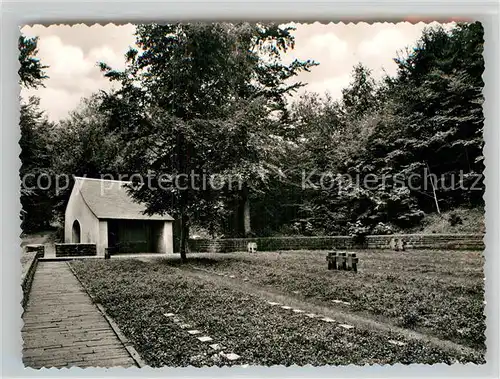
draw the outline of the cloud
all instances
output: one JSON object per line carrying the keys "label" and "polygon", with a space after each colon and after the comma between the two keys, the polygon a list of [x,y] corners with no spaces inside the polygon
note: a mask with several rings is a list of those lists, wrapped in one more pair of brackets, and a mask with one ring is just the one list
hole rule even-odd
{"label": "cloud", "polygon": [[123,53],[119,53],[108,46],[105,45],[91,50],[88,55],[88,59],[95,63],[96,62],[104,62],[114,69],[123,70],[125,67],[125,59]]}
{"label": "cloud", "polygon": [[47,113],[50,120],[55,121],[67,117],[69,112],[75,109],[83,97],[87,97],[100,90],[108,90],[112,87],[110,83],[102,74],[96,63],[103,61],[117,69],[123,69],[125,65],[124,54],[133,43],[135,39],[133,35],[135,28],[130,25],[122,26],[110,25],[103,26],[91,26],[79,25],[71,27],[66,25],[45,27],[39,25],[32,27],[23,27],[23,33],[28,36],[39,36],[38,49],[38,56],[43,64],[49,66],[46,71],[49,78],[44,81],[45,88],[25,90],[21,92],[23,97],[34,95],[40,97],[40,105]]}
{"label": "cloud", "polygon": [[350,84],[351,77],[349,73],[347,73],[342,75],[326,78],[324,80],[310,83],[306,86],[301,89],[298,93],[299,95],[305,92],[316,92],[322,95],[328,93],[332,98],[337,99],[341,98],[342,94],[342,89],[346,88]]}
{"label": "cloud", "polygon": [[[425,27],[438,25],[438,23],[427,24],[423,23],[412,24],[407,22],[399,23],[378,23],[322,24],[318,23],[308,24],[293,24],[297,29],[295,33],[296,44],[292,56],[304,59],[312,59],[320,63],[318,67],[313,67],[310,72],[300,73],[294,80],[309,84],[300,92],[305,90],[323,93],[327,91],[335,98],[341,98],[341,89],[348,85],[348,78],[354,66],[361,63],[370,69],[374,78],[378,80],[387,74],[395,75],[397,71],[397,66],[393,59],[397,56],[398,52],[408,46],[413,46],[420,36]],[[445,24],[444,28],[450,28],[454,24]]]}
{"label": "cloud", "polygon": [[59,37],[55,36],[51,36],[40,40],[38,44],[39,56],[43,57],[43,64],[50,66],[47,71],[51,73],[53,77],[64,80],[86,76],[91,69],[91,66],[85,58],[82,50],[78,47],[70,45],[64,45]]}
{"label": "cloud", "polygon": [[330,61],[334,61],[343,59],[347,53],[349,49],[347,42],[337,37],[334,33],[330,32],[330,33],[315,35],[310,38],[308,42],[308,50],[310,51],[310,55],[318,54],[318,52],[321,52],[327,56]]}
{"label": "cloud", "polygon": [[[372,38],[364,40],[358,47],[358,51],[361,56],[374,57],[386,56],[395,53],[399,49],[403,48],[408,42],[408,38],[399,30],[390,28],[380,31]],[[389,54],[381,54],[381,52],[385,52]]]}
{"label": "cloud", "polygon": [[357,54],[360,58],[360,62],[372,69],[373,76],[377,79],[381,78],[385,74],[394,75],[397,70],[397,66],[393,60],[402,51],[408,46],[414,43],[420,35],[421,31],[417,30],[413,33],[404,32],[393,27],[389,27],[376,33],[373,37],[365,39],[358,45]]}
{"label": "cloud", "polygon": [[[372,70],[375,79],[381,78],[386,72],[391,75],[396,74],[397,67],[393,60],[398,50],[414,44],[428,24],[395,23],[322,24],[317,22],[310,24],[294,24],[295,48],[284,55],[284,61],[312,59],[320,63],[309,72],[303,72],[290,81],[308,83],[298,94],[308,91],[322,93],[329,92],[333,98],[340,98],[342,91],[350,82],[350,74],[354,66],[360,62]],[[29,36],[39,35],[39,57],[43,64],[51,66],[46,70],[51,79],[45,81],[46,87],[38,90],[22,91],[23,95],[38,95],[41,99],[41,106],[46,109],[50,119],[55,120],[63,118],[78,105],[81,97],[90,96],[94,91],[110,89],[110,83],[102,74],[96,64],[102,60],[115,69],[123,69],[125,64],[124,55],[130,46],[134,46],[135,38],[135,28],[132,24],[117,26],[112,24],[87,26],[83,24],[73,26],[63,25],[23,27],[22,32]],[[444,26],[449,28],[454,24]]]}
{"label": "cloud", "polygon": [[31,90],[25,90],[21,91],[21,95],[26,98],[32,95],[38,96],[40,99],[40,107],[44,110],[51,121],[57,121],[66,118],[70,112],[76,108],[80,102],[82,93],[78,92],[74,92],[64,89],[49,87],[40,88],[35,91]]}

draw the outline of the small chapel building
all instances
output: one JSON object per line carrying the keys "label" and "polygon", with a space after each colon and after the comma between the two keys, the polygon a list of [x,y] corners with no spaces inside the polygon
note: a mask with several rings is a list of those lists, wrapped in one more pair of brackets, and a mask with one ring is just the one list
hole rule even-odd
{"label": "small chapel building", "polygon": [[96,244],[97,256],[104,256],[107,247],[114,253],[124,254],[129,253],[173,253],[173,225],[174,219],[168,215],[144,215],[145,205],[137,202],[128,194],[126,185],[131,182],[75,177],[75,182],[65,212],[65,243],[77,243]]}

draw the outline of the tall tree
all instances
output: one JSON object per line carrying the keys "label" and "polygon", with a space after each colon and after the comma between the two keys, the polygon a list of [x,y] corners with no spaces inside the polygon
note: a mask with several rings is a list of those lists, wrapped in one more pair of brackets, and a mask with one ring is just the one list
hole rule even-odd
{"label": "tall tree", "polygon": [[368,68],[360,64],[353,67],[351,83],[342,91],[342,99],[334,100],[326,96],[322,98],[317,95],[307,95],[294,105],[293,114],[297,129],[301,131],[298,146],[299,155],[303,157],[300,167],[306,174],[303,202],[300,208],[301,218],[310,223],[318,232],[331,233],[341,233],[349,222],[356,221],[366,210],[366,203],[370,199],[369,192],[354,187],[347,183],[338,183],[337,177],[346,174],[353,174],[353,168],[363,152],[379,118],[378,112],[379,102],[377,95],[378,87]]}
{"label": "tall tree", "polygon": [[38,41],[38,37],[29,38],[21,35],[18,42],[19,56],[20,68],[18,72],[19,74],[19,80],[21,85],[27,88],[36,88],[43,85],[43,80],[48,78],[44,70],[49,66],[44,66],[36,56],[38,52],[37,45]]}
{"label": "tall tree", "polygon": [[[483,46],[483,29],[480,23],[458,24],[453,30],[447,31],[439,27],[425,30],[415,49],[405,56],[396,59],[399,68],[397,76],[391,86],[396,97],[394,111],[401,125],[400,134],[389,139],[391,148],[400,151],[399,164],[403,168],[425,169],[437,177],[437,192],[431,182],[432,177],[424,178],[422,184],[427,190],[414,194],[424,209],[438,210],[440,205],[435,205],[436,201],[440,201],[445,209],[460,204],[477,205],[482,203],[482,185],[472,187],[483,171],[482,155],[483,139],[482,135],[484,118],[482,110],[483,96],[482,96],[484,61],[482,56]],[[403,136],[407,138],[404,147],[400,142]]]}
{"label": "tall tree", "polygon": [[375,109],[378,103],[376,89],[377,91],[377,84],[371,74],[371,70],[360,63],[355,65],[351,73],[352,78],[349,86],[342,90],[342,102],[344,114],[346,116],[351,120],[357,120]]}
{"label": "tall tree", "polygon": [[20,157],[21,161],[20,175],[21,183],[21,226],[23,231],[29,232],[45,230],[49,227],[52,216],[52,198],[49,187],[52,172],[51,167],[51,152],[50,141],[47,134],[53,126],[47,119],[44,113],[39,107],[39,98],[31,97],[26,101],[21,102],[20,117],[20,124],[21,136],[19,142],[21,149]]}
{"label": "tall tree", "polygon": [[56,218],[62,219],[73,183],[73,176],[85,176],[91,178],[102,178],[109,177],[118,178],[120,174],[126,173],[126,167],[123,158],[123,152],[126,148],[128,141],[127,136],[112,127],[111,114],[103,105],[103,98],[102,93],[97,93],[81,100],[80,104],[64,119],[60,121],[50,130],[51,148],[51,166],[54,173],[62,175],[58,178],[60,189],[54,195],[54,214]]}
{"label": "tall tree", "polygon": [[[40,188],[48,185],[48,177],[50,170],[50,143],[45,133],[51,129],[52,125],[40,109],[38,97],[31,97],[26,100],[20,99],[21,104],[20,111],[20,124],[21,137],[19,142],[21,149],[20,157],[21,161],[20,175],[21,183],[21,201],[22,209],[20,217],[22,221],[21,226],[23,231],[28,232],[46,229],[50,223],[52,212],[52,202],[49,192]],[[19,75],[19,84],[25,88],[36,88],[43,85],[43,81],[47,76],[44,71],[47,67],[42,64],[36,56],[38,37],[28,38],[21,35],[19,39],[19,60],[20,64]]]}
{"label": "tall tree", "polygon": [[[223,198],[235,193],[227,186],[237,176],[246,186],[253,181],[265,182],[267,174],[276,168],[268,151],[279,145],[275,142],[286,137],[288,131],[283,122],[287,117],[285,96],[300,87],[301,83],[290,84],[287,80],[303,70],[309,70],[315,62],[297,60],[287,65],[280,62],[281,53],[294,47],[293,28],[273,24],[225,23],[204,24],[198,23],[164,25],[153,24],[137,26],[137,44],[142,52],[132,49],[127,55],[127,68],[122,72],[115,71],[103,63],[101,67],[107,77],[122,83],[122,90],[114,96],[114,101],[120,105],[118,113],[125,112],[125,108],[142,109],[141,114],[136,113],[131,122],[119,116],[114,118],[121,120],[120,127],[134,135],[136,143],[131,145],[129,161],[136,171],[142,172],[146,166],[151,169],[148,176],[159,187],[162,174],[174,175],[182,181],[162,192],[146,186],[131,190],[133,196],[146,203],[150,213],[170,213],[180,221],[180,256],[185,259],[190,223],[205,222],[211,227],[210,220],[218,220],[225,210]],[[189,181],[195,177],[202,178],[217,175],[227,184],[218,190],[209,185],[204,188],[194,188]],[[128,107],[130,101],[137,105]]]}
{"label": "tall tree", "polygon": [[302,207],[308,213],[318,229],[326,227],[328,232],[345,232],[356,229],[375,230],[380,223],[408,227],[416,224],[426,212],[435,212],[463,205],[474,206],[481,205],[483,192],[476,182],[483,170],[482,139],[483,122],[482,103],[482,72],[485,64],[482,57],[483,29],[479,23],[458,25],[450,31],[440,27],[427,28],[413,48],[409,48],[395,59],[399,69],[395,77],[386,77],[383,82],[377,83],[371,79],[369,71],[361,66],[354,67],[352,83],[345,89],[333,118],[327,107],[320,101],[303,102],[294,107],[294,115],[304,133],[303,139],[305,166],[317,168],[321,172],[329,171],[333,174],[348,175],[360,183],[371,177],[377,178],[379,184],[367,188],[348,181],[340,184],[333,180],[330,188],[319,191],[320,175],[311,177],[312,187]]}

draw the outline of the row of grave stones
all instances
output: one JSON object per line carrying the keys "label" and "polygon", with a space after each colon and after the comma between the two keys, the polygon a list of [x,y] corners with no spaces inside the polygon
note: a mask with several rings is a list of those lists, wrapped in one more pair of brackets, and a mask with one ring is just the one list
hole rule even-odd
{"label": "row of grave stones", "polygon": [[[400,239],[392,238],[390,241],[389,246],[391,250],[400,251],[405,251],[407,246],[408,246],[408,242],[402,239]],[[253,242],[249,242],[247,246],[247,251],[250,253],[255,253],[257,250],[257,243]]]}
{"label": "row of grave stones", "polygon": [[[355,253],[329,253],[327,259],[329,262],[329,269],[333,269],[334,264],[339,270],[350,270],[357,272],[358,259]],[[292,310],[293,313],[302,314],[308,318],[317,319],[329,323],[337,323],[337,321],[331,318],[318,314],[308,313],[304,310],[281,304],[282,303],[265,300],[270,306],[279,306],[285,310]],[[218,354],[231,361],[239,359],[239,355],[232,353],[227,354],[221,351]],[[401,347],[406,345],[407,343],[400,341],[389,339],[388,342],[393,345]],[[196,337],[202,342],[213,342],[212,338],[208,336],[201,337]],[[348,330],[355,328],[353,325],[339,323],[339,326]],[[222,350],[222,346],[219,344],[211,344],[210,347],[214,350]],[[201,334],[201,331],[195,329],[193,330],[188,330],[187,332],[192,335]],[[231,278],[235,278],[234,275],[223,274],[214,272],[210,273]],[[333,300],[334,303],[346,305],[350,305],[350,303],[340,300]],[[181,329],[188,329],[192,326],[188,324],[180,324]],[[165,317],[175,317],[175,313],[165,313]],[[181,322],[180,319],[173,318],[173,322]],[[246,277],[244,280],[248,280]],[[296,290],[294,293],[298,293]],[[207,270],[199,269],[205,271]]]}
{"label": "row of grave stones", "polygon": [[[331,252],[327,255],[326,259],[328,263],[328,270],[340,270],[357,272],[359,260],[360,259],[356,257],[356,253],[336,252]],[[405,251],[408,243],[402,239],[391,238],[389,248],[396,251]]]}
{"label": "row of grave stones", "polygon": [[405,251],[408,244],[407,242],[402,239],[398,239],[392,238],[390,241],[389,246],[391,250],[400,251]]}
{"label": "row of grave stones", "polygon": [[[171,320],[176,324],[182,329],[186,330],[189,335],[195,336],[200,342],[205,343],[211,343],[209,346],[214,353],[213,357],[219,356],[228,360],[233,361],[237,360],[241,357],[234,353],[225,353],[222,349],[224,348],[219,344],[214,342],[211,336],[200,336],[200,334],[204,334],[199,330],[193,329],[191,325],[186,323],[183,323],[181,319],[177,317],[175,313],[164,313],[165,317]],[[204,358],[201,356],[194,356],[193,359]]]}
{"label": "row of grave stones", "polygon": [[337,252],[331,252],[327,255],[326,259],[328,263],[328,270],[340,270],[357,272],[358,265],[359,261],[359,258],[357,258],[355,253]]}
{"label": "row of grave stones", "polygon": [[340,327],[341,327],[348,330],[352,329],[355,327],[352,325],[339,323],[334,319],[324,316],[317,314],[312,313],[308,313],[304,310],[295,308],[291,306],[283,305],[281,303],[277,302],[270,301],[266,301],[269,305],[274,306],[280,306],[282,309],[286,310],[290,310],[294,313],[298,314],[302,314],[307,317],[313,319],[318,319],[318,320],[330,323],[338,323]]}
{"label": "row of grave stones", "polygon": [[[309,318],[318,320],[329,323],[337,323],[339,327],[349,330],[354,328],[354,326],[344,323],[337,322],[335,319],[317,314],[311,313],[307,313],[306,311],[289,306],[283,305],[281,303],[277,302],[270,301],[266,301],[269,305],[274,306],[279,306],[285,310],[292,310],[293,313],[302,314]],[[405,342],[392,339],[388,339],[388,343],[400,347],[407,345],[407,343]],[[337,301],[341,303],[348,304],[350,303],[341,301]]]}

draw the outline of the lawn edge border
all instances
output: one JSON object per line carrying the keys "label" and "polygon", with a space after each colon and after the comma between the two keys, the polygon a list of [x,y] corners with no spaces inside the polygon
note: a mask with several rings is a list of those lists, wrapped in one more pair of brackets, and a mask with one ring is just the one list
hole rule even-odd
{"label": "lawn edge border", "polygon": [[104,317],[123,346],[134,361],[139,369],[148,366],[144,361],[140,355],[128,339],[122,332],[117,324],[113,319],[106,311],[102,304],[100,304],[92,294],[88,290],[74,269],[69,262],[66,263],[72,273],[78,281],[95,306]]}

